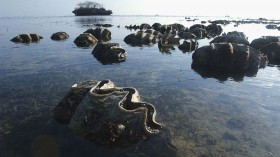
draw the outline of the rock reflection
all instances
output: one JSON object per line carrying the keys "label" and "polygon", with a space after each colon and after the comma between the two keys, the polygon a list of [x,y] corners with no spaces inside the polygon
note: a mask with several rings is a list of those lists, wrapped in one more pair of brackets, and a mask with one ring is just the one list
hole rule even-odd
{"label": "rock reflection", "polygon": [[[245,74],[239,73],[227,73],[219,71],[209,70],[201,68],[191,66],[193,67],[191,68],[201,76],[201,77],[206,79],[207,78],[213,78],[218,80],[222,82],[227,81],[229,80],[227,79],[232,79],[237,82],[239,82],[243,81],[243,80],[245,76]],[[251,76],[255,76],[253,75],[248,75]]]}

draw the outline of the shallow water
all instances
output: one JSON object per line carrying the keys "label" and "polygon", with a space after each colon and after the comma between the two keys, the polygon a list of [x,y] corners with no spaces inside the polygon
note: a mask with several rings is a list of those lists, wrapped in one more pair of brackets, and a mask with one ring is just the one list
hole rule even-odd
{"label": "shallow water", "polygon": [[[16,156],[85,156],[220,156],[278,156],[280,148],[280,107],[279,103],[280,73],[280,68],[276,66],[269,66],[259,70],[255,76],[236,78],[225,76],[202,75],[191,68],[192,58],[192,53],[184,53],[175,46],[175,50],[165,53],[159,51],[157,44],[143,47],[133,47],[125,44],[123,40],[126,35],[134,32],[124,28],[125,25],[147,23],[151,25],[156,22],[164,24],[180,23],[188,27],[203,20],[218,19],[217,17],[192,17],[200,19],[193,22],[186,21],[184,17],[134,16],[72,17],[28,17],[0,18],[0,147],[1,157]],[[154,104],[157,110],[157,121],[164,124],[166,132],[163,138],[154,137],[146,141],[134,144],[127,148],[106,148],[75,136],[72,130],[66,126],[55,122],[52,118],[52,110],[64,96],[72,85],[78,82],[89,80],[102,80],[110,79],[119,86],[136,87],[144,101]],[[108,28],[112,33],[112,42],[120,43],[128,54],[127,61],[118,64],[103,65],[91,55],[92,48],[78,48],[73,42],[76,37],[89,28],[94,27],[94,23],[109,23],[115,26]],[[243,31],[248,37],[249,41],[264,35],[271,35],[280,36],[280,30],[267,30],[263,24],[248,24],[237,27],[232,24],[223,26],[224,32],[233,31]],[[37,33],[45,38],[39,42],[30,44],[15,44],[9,40],[15,36],[23,33]],[[66,31],[71,37],[65,41],[59,42],[50,40],[51,34],[58,31]],[[199,47],[208,44],[211,39],[199,40]]]}

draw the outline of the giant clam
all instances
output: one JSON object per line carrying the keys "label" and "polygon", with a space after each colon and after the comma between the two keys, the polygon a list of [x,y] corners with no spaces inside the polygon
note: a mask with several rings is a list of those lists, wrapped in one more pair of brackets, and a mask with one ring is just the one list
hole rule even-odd
{"label": "giant clam", "polygon": [[56,107],[54,110],[54,118],[59,121],[67,124],[77,135],[101,145],[118,146],[126,146],[139,141],[147,139],[152,135],[159,133],[162,125],[155,121],[156,112],[155,108],[152,104],[141,101],[138,91],[132,87],[117,87],[111,80],[104,80],[102,81],[89,81],[73,85],[70,91]]}

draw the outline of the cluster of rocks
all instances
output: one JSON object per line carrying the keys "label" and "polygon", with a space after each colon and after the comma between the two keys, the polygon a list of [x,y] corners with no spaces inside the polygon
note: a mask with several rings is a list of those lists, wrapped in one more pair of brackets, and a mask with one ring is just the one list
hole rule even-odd
{"label": "cluster of rocks", "polygon": [[[266,25],[266,28],[269,29],[276,29],[280,30],[280,21],[278,20],[269,20],[264,18],[260,18],[258,19],[250,19],[234,20],[215,20],[213,21],[209,20],[208,22],[213,24],[217,24],[226,25],[231,23],[235,23],[234,27],[235,25],[236,27],[241,24],[262,24]],[[201,21],[201,23],[206,23],[206,21]]]}
{"label": "cluster of rocks", "polygon": [[97,44],[95,47],[92,52],[93,56],[102,63],[105,64],[117,63],[125,61],[127,55],[126,51],[122,48],[120,44],[116,43],[110,43],[111,39],[111,33],[107,28],[101,27],[94,28],[96,29],[91,28],[87,30],[82,34],[79,35],[74,41],[75,44],[79,47],[90,47],[96,44]]}
{"label": "cluster of rocks", "polygon": [[[75,38],[74,43],[79,47],[90,47],[94,45],[96,45],[92,52],[93,56],[102,63],[105,64],[117,63],[125,61],[127,54],[125,50],[117,43],[110,43],[111,37],[111,32],[107,29],[103,27],[98,27],[94,29],[92,28],[91,28],[87,30],[82,34]],[[20,34],[22,35],[18,35],[12,39],[11,40],[11,41],[16,42],[27,43],[36,42],[43,38],[43,37],[40,36],[36,34]],[[51,35],[51,39],[57,41],[64,40],[69,38],[69,35],[65,32],[56,32]]]}
{"label": "cluster of rocks", "polygon": [[[211,70],[232,72],[235,73],[250,74],[254,75],[260,67],[264,67],[267,61],[271,64],[280,64],[280,37],[270,36],[265,36],[254,40],[250,43],[243,32],[234,31],[222,34],[223,30],[219,24],[228,24],[228,21],[224,20],[218,20],[214,21],[208,21],[210,25],[195,24],[188,28],[180,24],[176,23],[167,25],[163,25],[159,23],[155,23],[151,25],[144,23],[138,26],[135,25],[125,26],[129,29],[140,29],[136,32],[128,35],[124,38],[124,43],[134,46],[140,46],[158,44],[158,47],[161,52],[168,52],[175,49],[175,44],[183,52],[194,52],[192,57],[193,59],[192,67],[195,69],[200,68]],[[107,28],[101,27],[90,28],[76,38],[73,42],[79,47],[90,47],[97,44],[92,52],[93,56],[102,63],[106,64],[111,63],[117,63],[125,61],[127,54],[125,50],[117,43],[110,43],[111,37],[111,33]],[[37,41],[43,38],[36,34],[20,34],[10,41],[27,43]],[[59,32],[52,34],[51,39],[54,40],[64,40],[70,37],[66,32]],[[205,38],[214,38],[209,45],[198,48],[198,44],[197,40]],[[185,40],[180,44],[180,39]],[[273,29],[277,27],[274,25]]]}
{"label": "cluster of rocks", "polygon": [[[26,43],[39,42],[42,38],[43,40],[43,37],[37,34],[20,34],[11,39],[12,42],[22,43]],[[64,40],[70,37],[69,36],[66,32],[56,32],[51,35],[51,39],[54,40]]]}
{"label": "cluster of rocks", "polygon": [[[140,25],[136,25],[124,26],[128,29],[136,29],[134,30],[141,29],[135,33],[130,34],[125,37],[124,40],[127,44],[134,46],[152,45],[153,44],[158,43],[159,50],[162,52],[168,52],[173,49],[174,49],[174,45],[178,45],[179,49],[185,52],[190,52],[196,49],[198,45],[197,40],[201,39],[214,37],[221,34],[223,30],[221,26],[216,24],[210,24],[206,26],[201,24],[196,24],[188,28],[181,24],[176,23],[167,25],[163,25],[159,23],[155,23],[152,25],[146,24],[148,23],[144,23]],[[184,40],[182,44],[178,43],[182,39]]]}
{"label": "cluster of rocks", "polygon": [[204,46],[196,49],[192,56],[193,62],[191,67],[200,73],[202,69],[204,70],[218,72],[234,74],[239,74],[249,76],[255,75],[257,73],[258,69],[264,67],[267,63],[272,64],[280,64],[280,37],[270,36],[264,36],[254,40],[250,43],[248,42],[246,37],[244,33],[233,31],[235,32],[230,32],[222,36],[217,37],[212,40],[209,45]]}

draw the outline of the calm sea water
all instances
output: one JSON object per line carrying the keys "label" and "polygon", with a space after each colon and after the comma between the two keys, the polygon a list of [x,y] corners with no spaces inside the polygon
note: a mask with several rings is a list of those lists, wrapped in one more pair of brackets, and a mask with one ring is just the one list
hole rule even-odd
{"label": "calm sea water", "polygon": [[[184,53],[176,47],[168,53],[160,52],[157,45],[142,47],[133,47],[126,44],[123,40],[126,35],[134,32],[124,28],[125,25],[147,23],[151,25],[156,22],[164,24],[180,23],[188,27],[203,20],[222,19],[215,17],[192,17],[200,20],[192,22],[187,22],[184,17],[138,16],[124,16],[76,17],[71,16],[67,17],[24,17],[0,18],[0,157],[58,156],[62,157],[81,156],[142,156],[194,156],[198,157],[223,156],[261,156],[275,157],[280,155],[280,92],[280,68],[276,66],[269,66],[259,70],[255,76],[237,78],[225,76],[217,76],[201,74],[191,69],[192,53]],[[88,80],[102,80],[110,79],[119,86],[131,86],[137,88],[144,101],[154,104],[157,110],[157,121],[163,123],[168,133],[162,138],[155,137],[143,142],[138,143],[126,148],[113,147],[109,148],[98,146],[93,143],[75,136],[72,130],[66,126],[55,122],[52,118],[53,109],[75,83]],[[118,64],[103,65],[91,55],[92,48],[78,48],[73,42],[76,37],[89,28],[94,27],[94,23],[107,23],[115,26],[108,28],[112,33],[112,42],[120,43],[128,54],[127,61]],[[267,30],[263,24],[248,24],[237,27],[232,24],[223,26],[224,32],[237,30],[242,31],[249,37],[249,41],[264,35],[280,36],[280,30]],[[23,33],[36,33],[44,37],[40,42],[29,44],[17,44],[9,41],[15,36]],[[65,41],[59,42],[50,40],[51,34],[60,31],[66,31],[71,37]],[[211,39],[199,40],[199,46],[207,45]]]}

